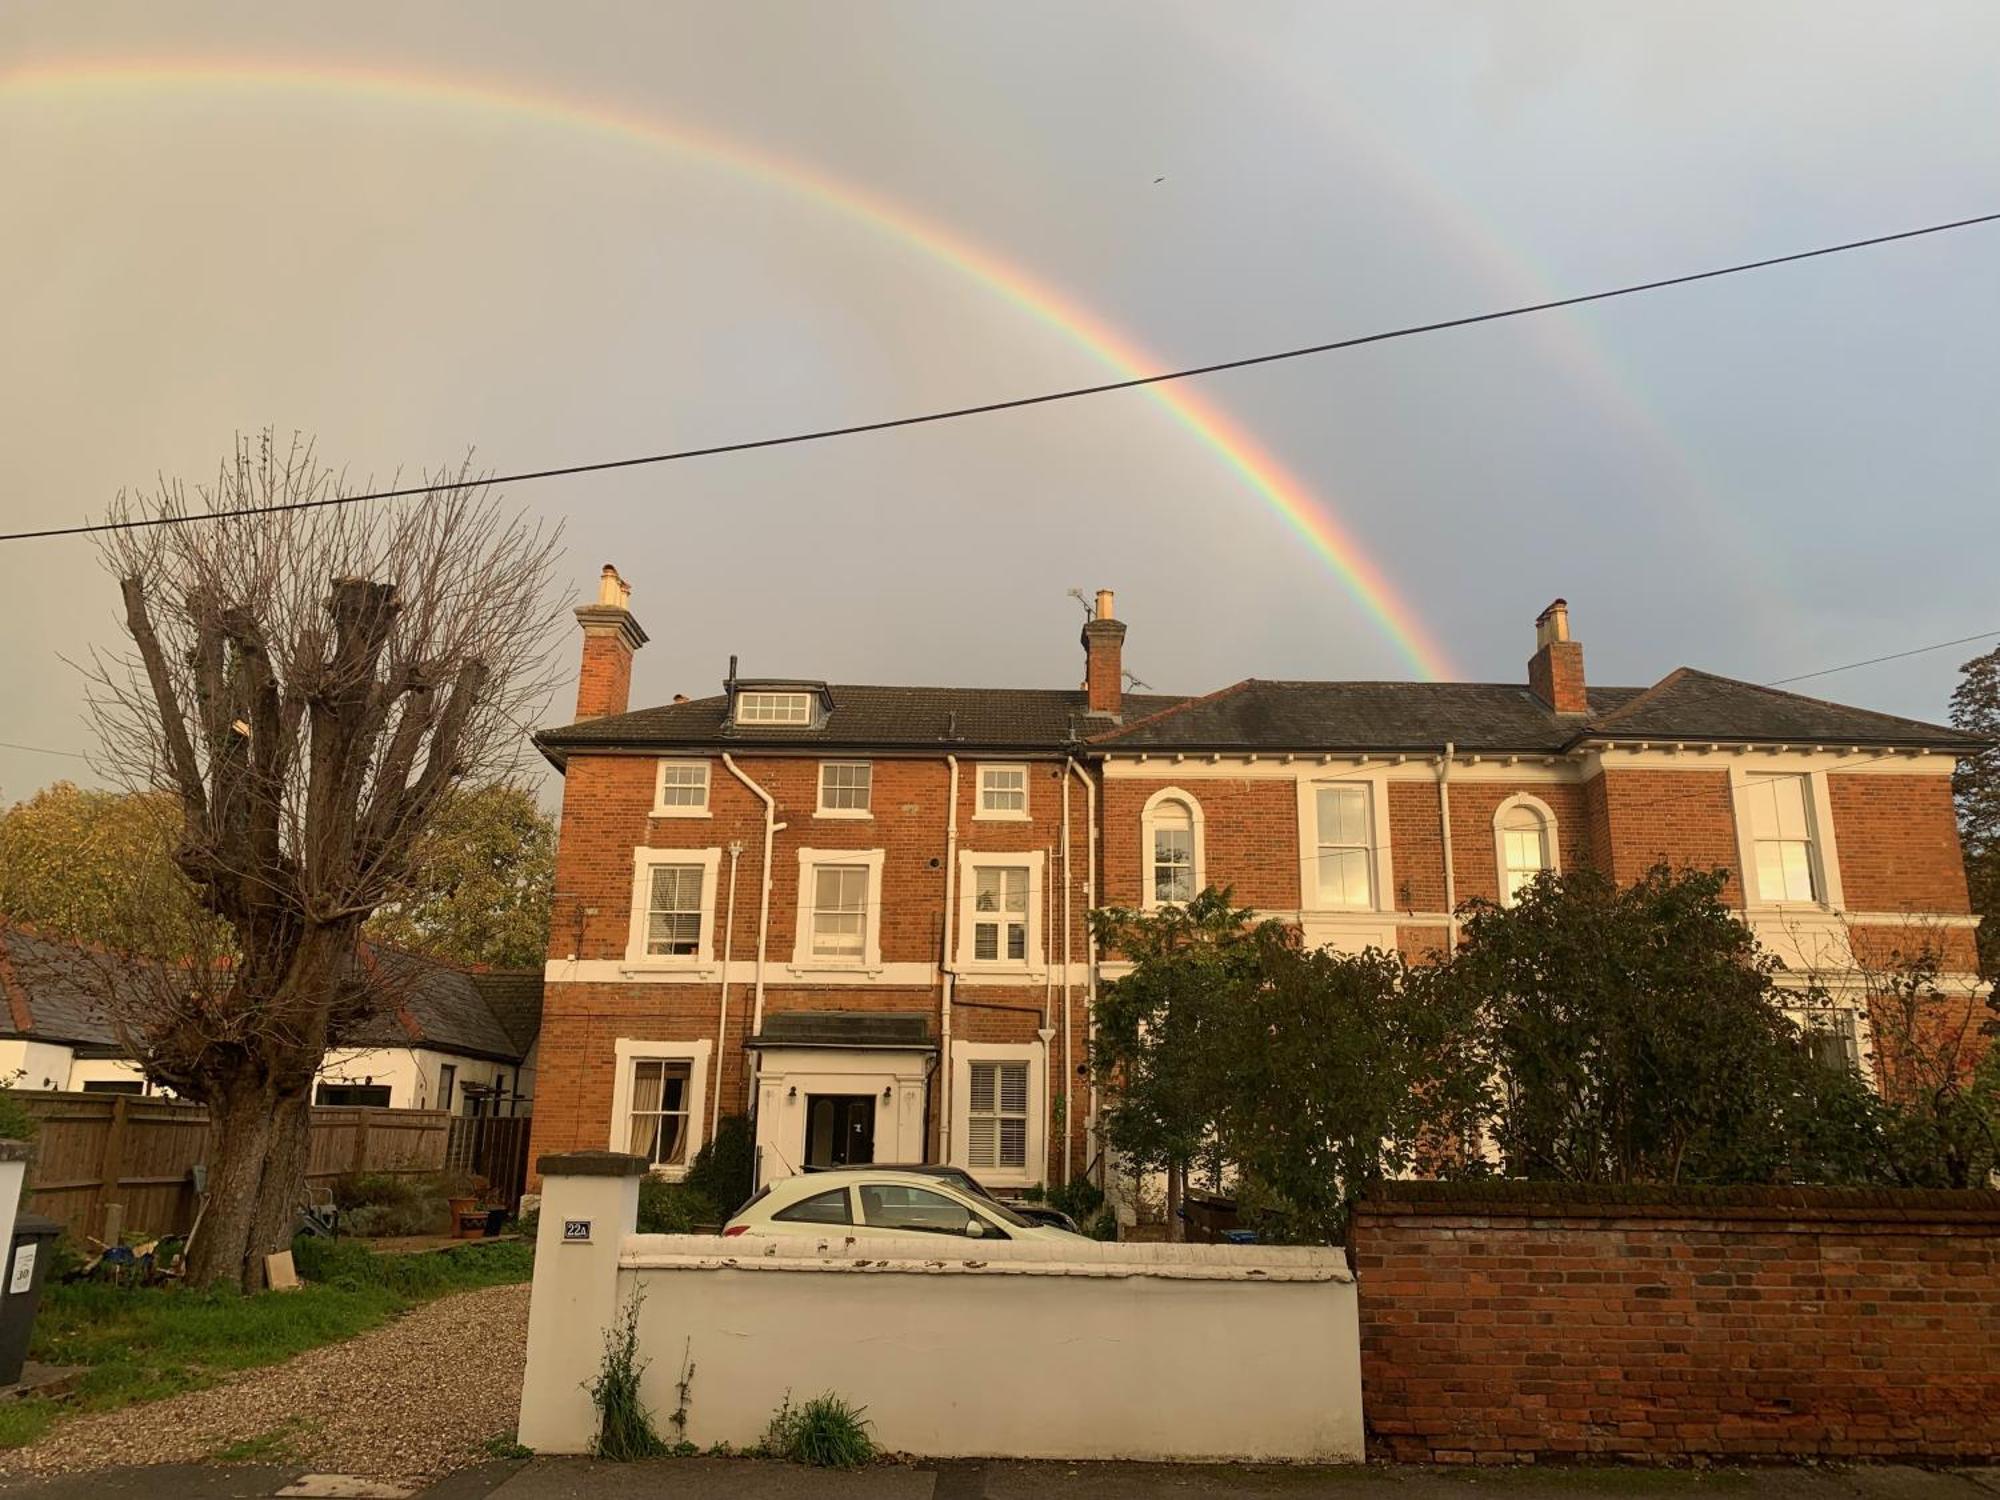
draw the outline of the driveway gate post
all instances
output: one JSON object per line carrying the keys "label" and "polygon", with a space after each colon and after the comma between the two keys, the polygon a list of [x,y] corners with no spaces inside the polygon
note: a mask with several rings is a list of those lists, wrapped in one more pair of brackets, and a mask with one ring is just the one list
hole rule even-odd
{"label": "driveway gate post", "polygon": [[622,1242],[636,1227],[639,1182],[648,1168],[643,1157],[610,1151],[585,1151],[541,1157],[536,1168],[544,1180],[529,1317],[527,1357],[517,1441],[542,1453],[588,1452],[596,1433],[597,1417],[586,1387],[600,1370],[605,1335],[618,1316],[618,1267]]}

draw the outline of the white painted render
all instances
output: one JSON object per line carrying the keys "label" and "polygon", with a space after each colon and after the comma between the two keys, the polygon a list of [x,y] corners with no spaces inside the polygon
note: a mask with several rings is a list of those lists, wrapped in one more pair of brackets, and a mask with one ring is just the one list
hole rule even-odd
{"label": "white painted render", "polygon": [[75,1060],[73,1049],[66,1045],[19,1038],[0,1039],[0,1077],[13,1087],[34,1090],[59,1090],[67,1088]]}
{"label": "white painted render", "polygon": [[[637,1179],[549,1175],[542,1200],[519,1439],[542,1452],[586,1452],[598,1423],[584,1386],[596,1372],[607,1327],[637,1297],[643,1401],[657,1413],[682,1407],[676,1387],[685,1363],[698,1370],[684,1436],[698,1445],[755,1443],[782,1400],[830,1390],[866,1409],[875,1440],[888,1450],[926,1456],[1084,1459],[1361,1461],[1364,1457],[1356,1286],[1340,1249],[1023,1242],[978,1245],[935,1235],[865,1241],[636,1235]],[[587,1241],[565,1243],[564,1225],[587,1226]]]}
{"label": "white painted render", "polygon": [[756,1117],[757,1186],[801,1172],[806,1154],[807,1101],[813,1094],[870,1095],[875,1098],[874,1155],[875,1161],[914,1163],[925,1161],[925,1083],[932,1066],[932,1053],[921,1050],[806,1048],[771,1048],[760,1051],[757,1076],[759,1106]]}

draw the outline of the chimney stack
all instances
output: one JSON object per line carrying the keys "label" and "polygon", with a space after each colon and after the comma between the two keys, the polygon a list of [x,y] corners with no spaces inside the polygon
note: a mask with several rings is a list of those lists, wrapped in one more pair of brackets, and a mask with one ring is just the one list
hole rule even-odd
{"label": "chimney stack", "polygon": [[602,569],[597,602],[576,608],[575,614],[584,632],[584,639],[575,716],[578,721],[626,713],[628,708],[633,655],[648,639],[628,608],[631,588],[608,562]]}
{"label": "chimney stack", "polygon": [[1097,590],[1094,614],[1083,626],[1081,639],[1086,655],[1085,687],[1088,714],[1118,719],[1121,715],[1123,679],[1122,646],[1127,627],[1113,616],[1114,596],[1112,589]]}
{"label": "chimney stack", "polygon": [[1536,619],[1536,651],[1527,666],[1530,690],[1556,713],[1570,715],[1588,715],[1590,711],[1586,688],[1582,646],[1570,638],[1566,601],[1558,597]]}

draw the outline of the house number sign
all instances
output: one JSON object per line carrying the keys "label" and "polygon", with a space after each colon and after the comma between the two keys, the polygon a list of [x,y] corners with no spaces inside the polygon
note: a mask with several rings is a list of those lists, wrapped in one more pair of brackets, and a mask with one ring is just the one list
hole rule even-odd
{"label": "house number sign", "polygon": [[591,1238],[592,1221],[585,1219],[566,1219],[563,1223],[563,1243],[589,1243]]}

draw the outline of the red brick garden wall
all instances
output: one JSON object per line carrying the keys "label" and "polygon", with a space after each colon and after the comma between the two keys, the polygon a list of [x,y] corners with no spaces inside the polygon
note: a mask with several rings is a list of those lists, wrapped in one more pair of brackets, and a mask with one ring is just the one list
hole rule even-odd
{"label": "red brick garden wall", "polygon": [[1356,1212],[1353,1255],[1359,1280],[1364,1398],[1371,1437],[1383,1456],[1400,1460],[1499,1463],[1595,1455],[1633,1458],[1823,1456],[1990,1459],[2000,1452],[2000,1192],[1883,1192],[1819,1189],[1576,1189],[1543,1184],[1395,1184]]}

